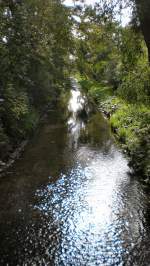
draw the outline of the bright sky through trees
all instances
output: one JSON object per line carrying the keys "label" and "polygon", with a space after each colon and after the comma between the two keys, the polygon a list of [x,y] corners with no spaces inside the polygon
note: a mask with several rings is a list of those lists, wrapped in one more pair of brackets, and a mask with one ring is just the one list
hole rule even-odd
{"label": "bright sky through trees", "polygon": [[[127,8],[122,11],[122,16],[121,21],[122,19],[122,25],[125,26],[130,21],[131,13],[131,9],[129,8]],[[64,3],[64,4],[68,6],[72,6],[74,5],[74,1],[72,0],[65,0]],[[99,1],[93,0],[85,0],[85,3],[89,5],[93,5],[97,2]]]}

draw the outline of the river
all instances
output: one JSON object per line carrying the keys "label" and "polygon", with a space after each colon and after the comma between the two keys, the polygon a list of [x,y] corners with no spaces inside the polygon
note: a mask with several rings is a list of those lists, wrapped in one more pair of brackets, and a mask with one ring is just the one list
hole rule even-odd
{"label": "river", "polygon": [[8,172],[0,181],[0,265],[20,265],[81,266],[91,266],[100,265],[104,266],[123,265],[132,265],[143,266],[150,265],[150,220],[149,209],[150,205],[148,194],[135,176],[131,176],[127,160],[115,143],[108,123],[101,113],[90,110],[85,96],[81,94],[76,82],[72,80],[72,87],[66,108],[59,105],[54,109],[49,111],[41,126],[26,148],[24,153]]}

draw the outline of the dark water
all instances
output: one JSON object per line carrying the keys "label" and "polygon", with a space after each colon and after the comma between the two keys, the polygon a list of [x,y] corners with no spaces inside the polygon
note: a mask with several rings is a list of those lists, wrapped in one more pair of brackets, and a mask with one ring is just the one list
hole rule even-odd
{"label": "dark water", "polygon": [[127,165],[127,161],[114,143],[107,122],[100,113],[90,113],[85,97],[81,95],[74,81],[67,110],[63,107],[57,107],[55,111],[51,111],[38,132],[26,149],[22,157],[10,170],[8,174],[0,180],[0,265],[30,265],[89,266],[102,265],[106,266],[115,265],[150,265],[150,254],[149,209],[150,205],[148,195],[135,177],[130,177],[130,170]]}

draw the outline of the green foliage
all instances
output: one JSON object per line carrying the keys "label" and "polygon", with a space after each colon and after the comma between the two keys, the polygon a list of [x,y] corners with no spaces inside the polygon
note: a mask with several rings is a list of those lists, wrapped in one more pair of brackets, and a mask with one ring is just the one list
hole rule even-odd
{"label": "green foliage", "polygon": [[31,133],[38,121],[38,116],[33,109],[32,107],[32,110],[29,104],[29,100],[27,95],[25,92],[17,90],[13,88],[12,84],[8,84],[7,88],[3,94],[4,98],[4,103],[3,108],[1,113],[3,125],[8,136],[10,136],[13,140],[18,142],[21,139],[26,137]]}
{"label": "green foliage", "polygon": [[[149,176],[150,178],[150,127],[149,125],[146,127],[144,127],[138,131],[138,142],[132,150],[131,152],[132,164],[134,168],[138,172],[145,175],[147,178],[146,182],[147,180],[150,184]],[[149,115],[149,121],[150,119],[150,113]]]}
{"label": "green foliage", "polygon": [[23,117],[22,123],[23,129],[24,138],[25,137],[28,135],[32,135],[30,134],[33,133],[39,121],[39,114],[36,110],[32,109]]}
{"label": "green foliage", "polygon": [[120,43],[119,45],[121,58],[122,66],[123,70],[127,72],[132,70],[133,68],[137,66],[137,63],[139,59],[139,57],[143,56],[145,51],[144,50],[143,39],[140,33],[141,32],[135,32],[133,28],[130,26],[126,26],[128,27],[122,28],[119,30],[120,34]]}
{"label": "green foliage", "polygon": [[149,165],[150,157],[150,141],[149,137],[150,129],[149,127],[150,123],[150,108],[144,105],[134,104],[128,104],[121,100],[117,99],[118,103],[120,100],[119,107],[112,115],[110,119],[111,125],[117,134],[119,140],[123,144],[123,148],[129,152],[131,160],[131,164],[137,172],[141,172],[143,176],[149,177],[150,171]]}
{"label": "green foliage", "polygon": [[46,0],[43,2],[39,0],[28,0],[26,1],[1,1],[0,8],[0,89],[0,99],[4,100],[1,105],[0,111],[1,127],[3,132],[0,136],[2,141],[4,135],[9,137],[13,143],[29,135],[35,127],[39,117],[39,113],[44,109],[46,105],[57,99],[66,82],[70,65],[69,56],[72,43],[72,38],[70,12],[59,0]]}
{"label": "green foliage", "polygon": [[[90,7],[83,9],[76,9],[72,11],[64,6],[60,0],[46,0],[6,1],[2,0],[0,6],[0,117],[0,143],[6,143],[9,147],[9,143],[15,143],[27,137],[35,128],[39,119],[40,114],[46,105],[56,101],[61,94],[64,106],[69,93],[64,93],[64,88],[68,81],[68,76],[70,69],[75,67],[80,75],[80,83],[83,90],[96,102],[111,116],[111,123],[124,147],[129,151],[133,159],[133,166],[139,161],[138,170],[143,169],[144,174],[148,176],[149,140],[149,122],[150,84],[150,70],[147,60],[147,52],[145,44],[140,32],[131,26],[122,27],[113,20],[111,9],[101,13],[98,6],[94,8]],[[80,22],[73,19],[72,14],[80,16]],[[72,32],[73,28],[76,32],[73,41]],[[70,61],[70,53],[75,59]]]}
{"label": "green foliage", "polygon": [[149,137],[150,112],[149,106],[150,102],[150,68],[148,62],[148,54],[144,40],[139,30],[131,26],[122,27],[114,22],[105,15],[101,16],[97,9],[97,11],[90,8],[87,13],[85,10],[80,17],[81,21],[78,26],[78,31],[79,33],[76,39],[77,55],[76,65],[81,76],[80,81],[82,89],[98,104],[100,108],[110,119],[111,126],[122,146],[130,156],[133,167],[144,176],[148,177],[150,173],[150,141]]}
{"label": "green foliage", "polygon": [[124,99],[132,103],[140,102],[142,103],[149,104],[150,102],[150,70],[148,65],[142,64],[138,64],[135,68],[130,71],[124,76],[121,84],[118,89],[118,95],[119,95]]}
{"label": "green foliage", "polygon": [[112,88],[103,84],[100,84],[99,82],[88,80],[83,78],[82,77],[79,81],[80,84],[82,89],[85,91],[90,98],[94,99],[94,101],[98,103],[99,102],[105,99],[109,96],[112,95]]}
{"label": "green foliage", "polygon": [[17,120],[21,119],[21,117],[25,115],[28,111],[28,99],[27,94],[22,91],[18,91],[14,88],[12,84],[8,84],[8,85],[3,95],[4,97],[5,107],[9,114]]}
{"label": "green foliage", "polygon": [[89,90],[89,95],[97,102],[99,102],[103,100],[107,97],[112,94],[112,89],[110,87],[106,86],[98,85],[100,86],[92,86],[90,92]]}
{"label": "green foliage", "polygon": [[79,36],[76,40],[76,51],[77,49],[76,56],[77,56],[76,61],[77,68],[82,76],[93,81],[99,82],[104,86],[110,86],[116,88],[119,81],[118,76],[119,65],[120,61],[117,44],[117,25],[113,22],[108,22],[100,20],[96,20],[97,14],[96,16],[96,11],[93,10],[91,18],[88,13],[86,16],[86,10],[85,13],[81,18],[81,22],[78,28]]}

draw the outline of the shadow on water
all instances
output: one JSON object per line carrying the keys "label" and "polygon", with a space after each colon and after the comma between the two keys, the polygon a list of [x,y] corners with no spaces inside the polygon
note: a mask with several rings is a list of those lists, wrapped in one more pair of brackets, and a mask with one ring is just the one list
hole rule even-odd
{"label": "shadow on water", "polygon": [[135,178],[130,178],[127,161],[113,142],[109,125],[100,112],[91,112],[87,99],[79,90],[77,83],[73,81],[72,88],[66,111],[58,106],[55,111],[50,111],[42,126],[27,147],[21,159],[11,168],[9,172],[0,182],[0,265],[69,265],[77,266],[112,265],[150,265],[149,233],[148,197],[141,185]]}

